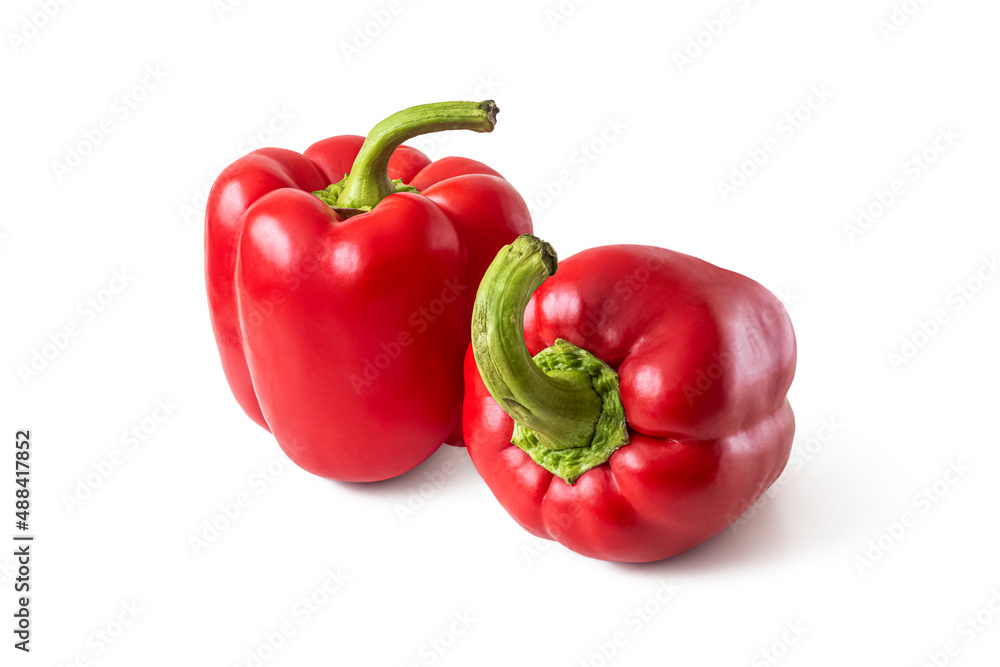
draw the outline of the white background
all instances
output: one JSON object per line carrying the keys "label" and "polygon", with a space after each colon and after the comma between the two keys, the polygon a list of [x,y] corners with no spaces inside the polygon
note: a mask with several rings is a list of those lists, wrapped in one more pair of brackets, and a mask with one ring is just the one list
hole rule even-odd
{"label": "white background", "polygon": [[[12,536],[14,430],[33,429],[33,652],[13,650],[12,546],[1,551],[3,664],[250,665],[261,651],[266,665],[763,665],[926,664],[987,665],[1000,654],[997,407],[999,282],[987,262],[998,249],[998,6],[986,0],[907,2],[891,32],[892,1],[586,2],[493,2],[450,0],[329,2],[46,2],[9,0],[3,9],[0,291],[3,316],[1,539]],[[462,451],[446,448],[409,474],[379,485],[345,485],[313,477],[290,465],[270,436],[244,416],[226,387],[210,329],[203,283],[202,196],[220,169],[258,143],[300,150],[328,135],[365,132],[380,119],[413,103],[494,97],[502,110],[494,134],[452,133],[427,147],[432,158],[456,153],[482,160],[502,172],[534,206],[536,231],[565,257],[591,245],[630,242],[667,246],[748,275],[783,296],[796,327],[800,362],[790,397],[799,422],[792,462],[777,488],[732,529],[686,554],[644,567],[596,562],[528,536],[499,507]],[[241,496],[250,504],[200,551],[190,540]],[[875,211],[896,179],[901,193],[859,234],[848,234],[861,206]],[[117,449],[123,459],[86,499],[66,504]],[[735,169],[753,173],[724,200],[719,188]],[[294,632],[275,653],[263,642],[286,622]],[[149,421],[159,399],[178,406],[162,424]],[[133,451],[122,440],[132,427],[149,432]],[[329,596],[321,586],[337,570],[347,580]],[[88,153],[68,173],[57,167],[75,150]],[[36,376],[23,373],[42,350],[50,356]],[[766,146],[775,148],[761,167],[743,163]],[[120,293],[104,292],[119,271],[129,278]],[[304,617],[301,597],[325,601]],[[668,603],[663,581],[678,589]]]}

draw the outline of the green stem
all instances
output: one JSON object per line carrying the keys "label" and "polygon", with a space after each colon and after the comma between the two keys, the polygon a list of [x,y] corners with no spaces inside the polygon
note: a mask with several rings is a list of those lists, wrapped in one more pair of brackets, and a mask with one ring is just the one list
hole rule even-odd
{"label": "green stem", "polygon": [[521,235],[513,244],[503,247],[483,277],[476,299],[472,323],[472,341],[475,358],[485,385],[496,400],[515,421],[534,432],[545,447],[555,450],[590,446],[602,408],[602,402],[594,388],[590,375],[582,370],[566,370],[546,375],[531,357],[524,342],[523,315],[531,296],[544,280],[556,272],[557,256],[549,244],[531,235]]}
{"label": "green stem", "polygon": [[475,360],[486,387],[497,402],[516,423],[511,442],[522,449],[539,465],[571,485],[587,471],[606,462],[615,450],[628,442],[627,426],[616,373],[592,353],[561,339],[531,358],[524,341],[523,316],[531,296],[544,280],[556,272],[558,262],[555,252],[549,244],[531,235],[521,235],[511,244],[502,248],[488,269],[477,292],[472,321],[472,343]]}
{"label": "green stem", "polygon": [[424,134],[448,130],[465,129],[480,132],[491,132],[495,125],[498,108],[492,100],[480,102],[445,102],[421,105],[409,108],[392,115],[379,123],[371,130],[354,162],[336,202],[336,207],[370,210],[388,195],[398,191],[388,175],[388,164],[393,151],[406,140]]}

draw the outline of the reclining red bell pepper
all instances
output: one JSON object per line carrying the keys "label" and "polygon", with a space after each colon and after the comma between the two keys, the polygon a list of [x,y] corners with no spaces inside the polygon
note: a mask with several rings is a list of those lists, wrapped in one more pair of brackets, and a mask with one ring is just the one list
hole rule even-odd
{"label": "reclining red bell pepper", "polygon": [[474,160],[451,157],[434,162],[401,142],[418,135],[452,128],[491,132],[498,108],[490,101],[429,104],[404,110],[379,123],[366,138],[346,134],[315,143],[302,154],[278,148],[259,149],[234,162],[219,176],[210,193],[206,216],[206,278],[212,323],[228,383],[246,413],[274,435],[291,460],[316,475],[342,480],[373,481],[396,476],[418,465],[447,438],[461,418],[462,358],[469,339],[470,310],[479,281],[498,249],[532,227],[524,200],[496,171]]}
{"label": "reclining red bell pepper", "polygon": [[500,251],[481,283],[473,315],[472,344],[466,357],[465,442],[475,466],[498,500],[519,524],[538,537],[553,539],[586,556],[613,561],[642,562],[663,559],[697,545],[731,524],[774,482],[788,461],[795,424],[786,395],[794,374],[796,347],[791,324],[779,300],[755,281],[692,257],[656,247],[621,245],[588,249],[559,264],[550,245],[526,234]]}

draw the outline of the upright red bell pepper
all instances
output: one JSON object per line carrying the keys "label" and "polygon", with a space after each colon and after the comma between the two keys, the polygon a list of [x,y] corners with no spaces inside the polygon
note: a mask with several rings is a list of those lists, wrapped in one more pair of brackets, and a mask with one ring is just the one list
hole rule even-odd
{"label": "upright red bell pepper", "polygon": [[272,433],[291,460],[310,472],[338,480],[373,481],[400,475],[425,459],[449,436],[461,416],[462,357],[469,340],[470,313],[478,282],[498,249],[532,227],[523,198],[498,173],[473,159],[447,158],[434,162],[402,142],[419,134],[453,129],[492,132],[498,107],[491,101],[429,104],[404,110],[379,123],[366,138],[350,135],[332,137],[312,145],[302,154],[278,148],[258,149],[230,165],[215,182],[208,200],[205,237],[206,279],[212,323],[226,376],[235,397],[248,415]]}
{"label": "upright red bell pepper", "polygon": [[526,234],[500,252],[481,283],[474,310],[472,343],[466,358],[465,441],[472,460],[494,495],[518,523],[535,535],[556,540],[581,554],[606,560],[640,562],[662,559],[693,547],[730,525],[775,481],[788,460],[795,424],[786,395],[793,377],[797,350],[791,323],[779,300],[755,281],[692,257],[656,247],[621,245],[588,249],[558,264],[550,245]]}

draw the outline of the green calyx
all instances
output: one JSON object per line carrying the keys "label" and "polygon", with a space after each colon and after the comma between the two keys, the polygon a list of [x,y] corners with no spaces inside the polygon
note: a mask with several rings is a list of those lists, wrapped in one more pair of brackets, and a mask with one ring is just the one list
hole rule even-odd
{"label": "green calyx", "polygon": [[367,136],[349,172],[343,180],[313,194],[337,210],[360,212],[369,211],[388,195],[398,192],[416,192],[415,188],[402,184],[401,179],[391,180],[388,175],[388,164],[394,150],[407,140],[420,135],[447,130],[464,129],[479,132],[492,132],[499,109],[491,99],[483,102],[444,102],[415,106],[396,113],[377,124]]}
{"label": "green calyx", "polygon": [[587,471],[606,462],[615,450],[628,442],[626,419],[621,400],[617,374],[593,354],[561,339],[532,358],[524,342],[523,315],[532,294],[545,279],[555,273],[558,262],[554,251],[549,244],[531,235],[523,235],[500,251],[487,271],[478,291],[473,313],[472,332],[473,353],[484,384],[498,403],[516,422],[512,442],[524,451],[539,465],[571,485]]}
{"label": "green calyx", "polygon": [[591,353],[562,339],[557,339],[554,344],[538,353],[532,360],[546,373],[552,375],[559,373],[584,371],[589,375],[593,389],[602,400],[602,407],[589,446],[563,449],[551,449],[542,443],[535,432],[518,424],[514,428],[512,442],[528,454],[535,462],[570,484],[574,483],[582,474],[608,460],[614,451],[628,442],[625,415],[620,394],[618,376],[610,367]]}
{"label": "green calyx", "polygon": [[[347,178],[345,173],[345,177],[337,183],[329,185],[323,190],[314,191],[312,194],[328,205],[340,214],[341,218],[345,219],[354,215],[370,211],[373,207],[367,205],[359,208],[349,207],[342,207],[338,204],[338,200],[344,189]],[[394,189],[393,192],[404,192],[419,193],[418,189],[412,186],[404,184],[402,179],[395,179],[391,181]]]}

